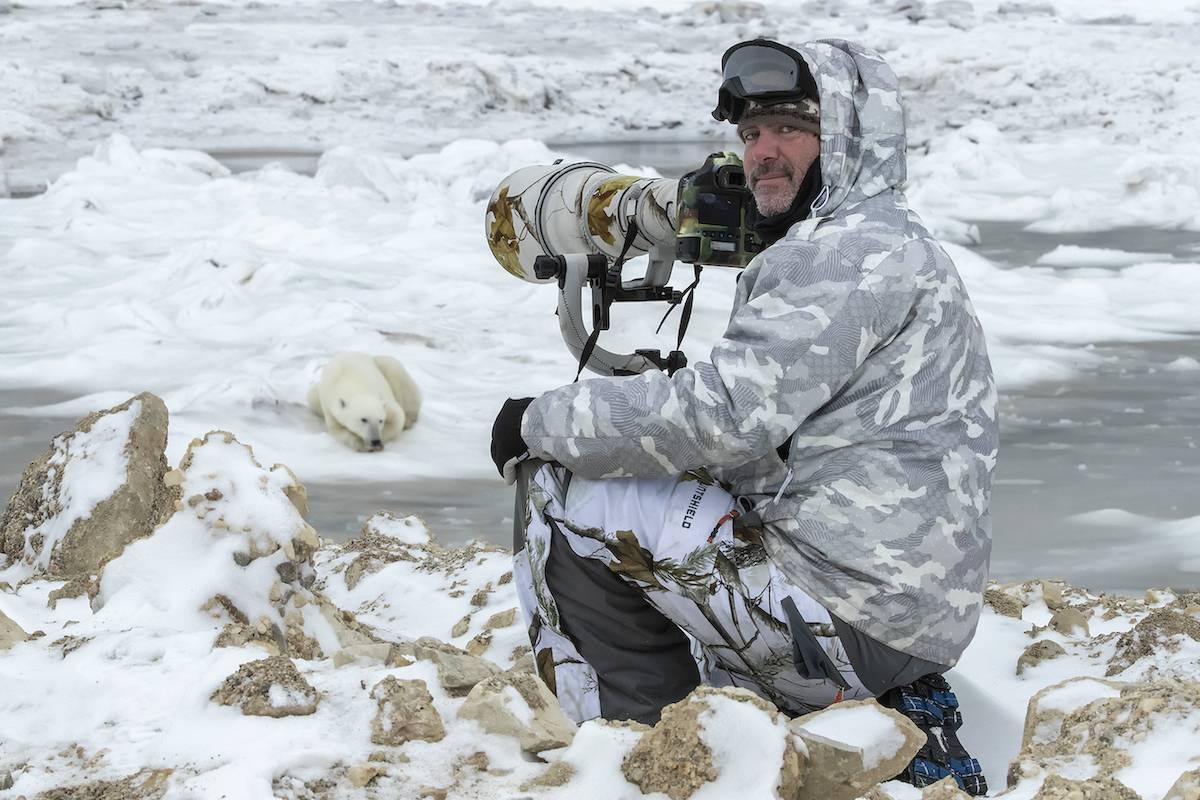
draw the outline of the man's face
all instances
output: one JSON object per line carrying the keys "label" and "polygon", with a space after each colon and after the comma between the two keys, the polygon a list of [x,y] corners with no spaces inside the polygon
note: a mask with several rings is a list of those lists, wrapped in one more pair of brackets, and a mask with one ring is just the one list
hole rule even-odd
{"label": "man's face", "polygon": [[820,152],[820,141],[817,135],[798,128],[785,117],[759,117],[738,125],[738,134],[744,145],[744,167],[749,187],[753,193],[759,212],[766,216],[782,213],[790,207],[810,166],[817,160]]}

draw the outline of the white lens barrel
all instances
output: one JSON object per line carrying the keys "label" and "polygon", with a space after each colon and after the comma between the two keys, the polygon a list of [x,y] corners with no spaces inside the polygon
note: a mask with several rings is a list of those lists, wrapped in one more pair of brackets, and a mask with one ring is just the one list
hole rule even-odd
{"label": "white lens barrel", "polygon": [[653,248],[674,251],[677,180],[618,175],[609,167],[592,161],[569,164],[541,165],[522,168],[504,179],[490,198],[485,219],[485,232],[493,255],[507,272],[529,282],[546,283],[534,274],[534,261],[538,256],[601,253],[612,259],[620,255],[630,216],[637,221],[638,233],[626,257],[641,255]]}

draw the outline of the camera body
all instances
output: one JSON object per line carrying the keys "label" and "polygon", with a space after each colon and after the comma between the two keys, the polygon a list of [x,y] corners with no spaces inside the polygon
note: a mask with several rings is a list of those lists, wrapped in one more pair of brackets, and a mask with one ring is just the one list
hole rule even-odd
{"label": "camera body", "polygon": [[721,152],[709,155],[702,166],[679,179],[677,203],[676,259],[685,263],[743,268],[758,253],[764,249],[763,240],[751,227],[755,212],[754,199],[748,188],[741,159],[733,153]]}

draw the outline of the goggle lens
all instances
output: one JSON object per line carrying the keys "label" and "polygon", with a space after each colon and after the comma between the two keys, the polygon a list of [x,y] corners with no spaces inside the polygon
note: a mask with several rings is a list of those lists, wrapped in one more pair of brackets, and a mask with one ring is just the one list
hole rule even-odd
{"label": "goggle lens", "polygon": [[740,80],[742,90],[746,96],[770,92],[791,92],[801,89],[801,80],[799,66],[794,57],[776,48],[759,45],[747,45],[731,52],[723,68],[723,82],[735,78]]}

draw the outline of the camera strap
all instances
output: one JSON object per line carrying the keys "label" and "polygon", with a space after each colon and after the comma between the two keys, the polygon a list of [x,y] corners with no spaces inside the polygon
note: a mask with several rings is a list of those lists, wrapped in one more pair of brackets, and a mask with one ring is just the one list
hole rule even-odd
{"label": "camera strap", "polygon": [[[677,334],[676,350],[680,349],[689,324],[693,306],[694,292],[700,281],[702,266],[694,263],[694,280],[682,292],[685,298],[683,306],[679,328]],[[675,305],[671,305],[666,311],[655,331],[656,335],[660,331],[663,325],[674,309]]]}

